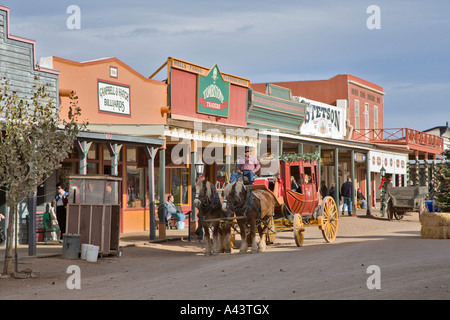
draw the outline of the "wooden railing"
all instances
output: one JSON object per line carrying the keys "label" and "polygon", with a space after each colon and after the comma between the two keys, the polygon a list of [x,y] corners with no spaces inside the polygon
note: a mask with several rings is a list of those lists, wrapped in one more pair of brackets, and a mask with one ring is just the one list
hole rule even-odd
{"label": "wooden railing", "polygon": [[394,129],[355,129],[353,132],[353,140],[377,143],[397,144],[429,149],[428,151],[434,151],[437,153],[441,153],[444,148],[444,139],[441,137],[416,130],[407,128],[398,128]]}

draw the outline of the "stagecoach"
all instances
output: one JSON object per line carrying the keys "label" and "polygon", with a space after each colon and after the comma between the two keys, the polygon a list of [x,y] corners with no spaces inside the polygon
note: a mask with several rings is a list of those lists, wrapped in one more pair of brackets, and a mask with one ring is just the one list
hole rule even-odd
{"label": "stagecoach", "polygon": [[338,212],[336,204],[332,197],[326,196],[323,200],[320,194],[318,170],[319,162],[316,160],[293,159],[295,160],[265,159],[260,160],[261,164],[261,168],[259,177],[255,179],[254,183],[251,187],[252,190],[258,190],[263,189],[271,192],[276,200],[275,210],[273,224],[270,228],[268,239],[268,243],[273,243],[276,236],[276,231],[291,229],[293,230],[294,238],[297,246],[302,246],[304,237],[305,227],[315,226],[320,229],[326,242],[333,242],[336,238],[338,227]]}

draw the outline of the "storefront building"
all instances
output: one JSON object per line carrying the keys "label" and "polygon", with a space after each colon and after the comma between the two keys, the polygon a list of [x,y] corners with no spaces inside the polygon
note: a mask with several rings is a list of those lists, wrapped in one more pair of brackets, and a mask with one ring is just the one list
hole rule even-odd
{"label": "storefront building", "polygon": [[[391,173],[393,182],[398,186],[405,185],[427,185],[431,178],[430,174],[435,166],[436,158],[443,152],[443,139],[434,135],[407,128],[395,129],[387,129],[383,128],[384,110],[383,100],[384,94],[382,87],[363,79],[350,75],[338,75],[330,79],[313,81],[277,82],[276,85],[291,89],[293,95],[307,98],[341,108],[346,110],[346,118],[345,122],[346,130],[344,139],[372,144],[377,150],[395,158],[398,154],[407,155],[409,160],[406,164],[405,173]],[[252,88],[262,93],[265,89],[265,84],[252,84]],[[380,180],[380,173],[371,169],[372,181]],[[426,163],[431,163],[431,165],[420,165]],[[371,188],[376,192],[377,188]],[[367,169],[371,164],[367,164]]]}
{"label": "storefront building", "polygon": [[[196,171],[195,163],[203,163],[205,167],[202,175],[212,183],[221,188],[234,170],[237,158],[244,155],[245,146],[252,147],[255,154],[258,144],[258,138],[255,130],[247,128],[246,115],[248,103],[248,90],[251,82],[247,79],[222,72],[216,64],[210,68],[170,57],[151,77],[152,78],[165,68],[167,73],[168,95],[167,123],[163,126],[162,131],[165,141],[165,150],[161,149],[158,155],[159,174],[158,179],[158,198],[165,200],[170,193],[175,197],[174,203],[181,206],[184,212],[192,211],[191,222],[195,225],[196,219],[192,189],[198,175]],[[164,228],[159,228],[161,233]]]}
{"label": "storefront building", "polygon": [[[256,95],[262,95],[269,96],[273,99],[277,99],[281,96],[286,99],[290,99],[304,106],[304,117],[298,122],[297,131],[293,128],[285,128],[275,132],[260,131],[260,136],[269,135],[278,139],[278,150],[280,154],[304,152],[302,153],[320,153],[320,179],[329,188],[334,184],[337,189],[337,198],[339,198],[340,187],[347,177],[351,177],[356,190],[360,189],[365,197],[370,199],[373,207],[379,207],[380,197],[379,186],[381,179],[380,167],[371,163],[373,156],[380,157],[379,161],[389,159],[386,167],[387,173],[394,175],[397,181],[404,184],[406,180],[405,164],[407,159],[407,152],[400,148],[376,145],[365,141],[355,141],[350,139],[353,131],[347,115],[347,101],[337,99],[337,106],[299,96],[292,96],[290,89],[267,83],[264,94],[257,91]],[[273,123],[269,123],[266,127],[268,129],[277,124],[279,120],[274,118]],[[397,159],[399,166],[403,163],[403,168],[397,167]],[[368,207],[368,214],[372,208]],[[394,162],[391,166],[391,157]],[[252,111],[250,111],[250,120]]]}
{"label": "storefront building", "polygon": [[[10,9],[0,5],[0,79],[6,79],[9,83],[10,89],[18,92],[21,97],[29,97],[34,90],[33,86],[46,83],[49,84],[47,91],[53,105],[58,106],[57,94],[58,90],[58,72],[41,67],[36,67],[35,52],[35,41],[11,35],[10,30]],[[29,210],[36,210],[35,206],[28,206],[27,200],[19,205],[18,232],[19,243],[27,243],[28,237],[28,229],[27,231]],[[45,206],[54,196],[54,194],[48,194],[48,190],[55,191],[55,186],[50,179],[43,186],[39,187],[37,198],[37,210],[44,210]],[[8,209],[6,203],[5,194],[2,190],[0,193],[0,212],[6,215],[5,220],[0,221],[0,226],[7,230],[6,220],[8,221]]]}
{"label": "storefront building", "polygon": [[59,99],[62,110],[70,105],[70,94],[76,94],[81,113],[80,122],[88,122],[87,132],[80,132],[71,155],[64,162],[55,179],[66,184],[68,176],[73,174],[110,175],[122,178],[121,193],[121,221],[120,232],[151,230],[152,221],[151,216],[156,214],[152,210],[152,199],[149,195],[149,190],[154,189],[154,159],[157,149],[164,145],[164,141],[150,134],[152,125],[162,125],[166,123],[166,114],[160,111],[167,106],[167,85],[163,82],[148,79],[140,74],[118,59],[110,58],[84,62],[77,62],[57,57],[41,58],[41,65],[60,71],[59,86]]}

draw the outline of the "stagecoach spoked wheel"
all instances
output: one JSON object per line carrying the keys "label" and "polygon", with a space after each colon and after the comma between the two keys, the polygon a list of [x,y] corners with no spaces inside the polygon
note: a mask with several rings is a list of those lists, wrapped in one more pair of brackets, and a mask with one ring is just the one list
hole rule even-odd
{"label": "stagecoach spoked wheel", "polygon": [[323,220],[321,229],[323,236],[325,240],[330,243],[334,241],[337,235],[338,227],[338,222],[339,216],[336,204],[333,198],[329,196],[324,198],[322,205],[322,218]]}
{"label": "stagecoach spoked wheel", "polygon": [[294,215],[293,224],[293,232],[296,245],[299,247],[303,245],[304,235],[304,230],[303,225],[302,218],[300,214],[296,214]]}

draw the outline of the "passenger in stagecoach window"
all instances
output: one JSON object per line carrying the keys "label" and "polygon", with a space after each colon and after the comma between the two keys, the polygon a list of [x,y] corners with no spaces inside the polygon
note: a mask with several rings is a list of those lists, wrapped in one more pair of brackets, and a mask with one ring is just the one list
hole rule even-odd
{"label": "passenger in stagecoach window", "polygon": [[295,182],[295,177],[293,176],[291,176],[291,190],[295,190],[293,191],[297,190],[299,186],[298,185],[296,181]]}
{"label": "passenger in stagecoach window", "polygon": [[312,182],[312,181],[309,175],[307,174],[305,174],[304,181],[305,184],[308,184]]}
{"label": "passenger in stagecoach window", "polygon": [[251,155],[250,154],[250,149],[249,147],[245,147],[245,158],[238,161],[237,169],[237,173],[233,173],[230,178],[230,183],[232,183],[236,181],[241,175],[247,177],[249,184],[253,184],[253,183],[256,173],[260,168],[260,164],[256,157]]}

